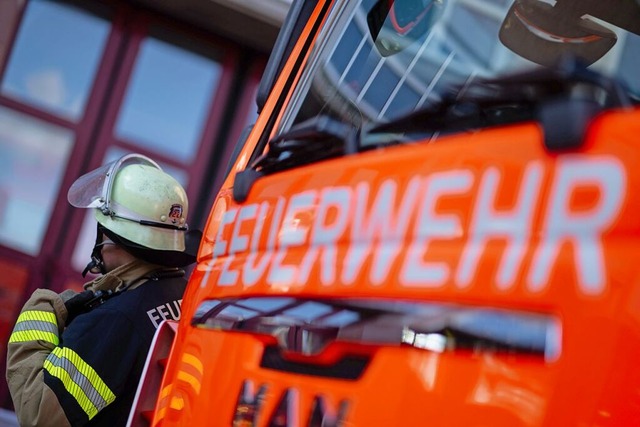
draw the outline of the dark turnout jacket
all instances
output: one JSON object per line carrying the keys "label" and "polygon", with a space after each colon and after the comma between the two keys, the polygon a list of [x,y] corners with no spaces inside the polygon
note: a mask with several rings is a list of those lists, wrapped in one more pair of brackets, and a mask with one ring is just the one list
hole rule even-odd
{"label": "dark turnout jacket", "polygon": [[[19,317],[8,344],[7,379],[18,417],[22,425],[55,426],[122,426],[126,424],[151,342],[157,327],[164,319],[179,319],[181,300],[186,284],[184,277],[164,277],[160,275],[107,300],[87,313],[79,315],[65,329],[66,311],[60,295],[48,290],[37,290],[25,305]],[[149,268],[142,275],[137,267],[139,281]]]}

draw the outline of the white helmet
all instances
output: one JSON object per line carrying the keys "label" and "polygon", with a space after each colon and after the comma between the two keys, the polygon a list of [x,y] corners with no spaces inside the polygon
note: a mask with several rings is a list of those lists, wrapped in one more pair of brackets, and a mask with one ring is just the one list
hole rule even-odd
{"label": "white helmet", "polygon": [[188,227],[186,220],[188,212],[188,202],[185,190],[175,179],[163,171],[157,163],[147,157],[137,154],[130,154],[82,176],[73,183],[68,192],[68,200],[73,207],[86,208],[94,208],[96,220],[108,236],[129,249],[136,255],[150,255],[152,261],[157,261],[158,254],[151,254],[151,251],[168,251],[167,255],[185,252],[185,237]]}

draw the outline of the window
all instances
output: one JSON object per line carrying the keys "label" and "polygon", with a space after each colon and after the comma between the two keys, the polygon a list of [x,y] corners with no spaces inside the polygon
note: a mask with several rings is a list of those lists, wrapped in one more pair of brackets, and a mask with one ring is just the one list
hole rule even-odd
{"label": "window", "polygon": [[186,163],[191,162],[197,153],[202,131],[210,108],[210,104],[221,73],[221,66],[216,60],[190,51],[156,38],[148,38],[143,41],[116,126],[116,137],[156,151]]}
{"label": "window", "polygon": [[31,255],[38,254],[59,189],[73,142],[73,133],[66,129],[0,106],[0,243]]}
{"label": "window", "polygon": [[41,0],[28,2],[24,17],[22,21],[1,87],[2,94],[74,122],[79,121],[83,114],[99,63],[110,29],[110,24],[101,18],[87,13],[63,3]]}
{"label": "window", "polygon": [[[396,119],[418,109],[437,106],[444,98],[452,98],[463,92],[470,82],[485,78],[491,79],[542,66],[533,63],[543,45],[549,58],[569,50],[571,43],[524,43],[519,53],[500,40],[501,28],[508,28],[510,8],[514,2],[505,0],[457,0],[413,2],[392,2],[368,0],[336,2],[318,36],[279,124],[279,134],[297,124],[322,113],[362,129],[366,123],[378,123]],[[592,66],[605,75],[619,79],[638,96],[638,40],[636,15],[638,6],[628,1],[609,16],[593,5],[593,14],[602,14],[604,27],[616,30],[618,45]],[[569,25],[571,13],[583,13],[588,6],[578,2],[566,2],[573,12],[560,8],[567,14],[560,23]],[[516,39],[512,34],[507,40]]]}

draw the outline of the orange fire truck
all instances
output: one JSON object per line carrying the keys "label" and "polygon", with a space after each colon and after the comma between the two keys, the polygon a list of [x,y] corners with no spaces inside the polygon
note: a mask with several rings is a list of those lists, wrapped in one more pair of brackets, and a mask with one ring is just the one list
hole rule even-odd
{"label": "orange fire truck", "polygon": [[175,426],[370,426],[438,425],[455,426],[640,426],[640,208],[640,2],[632,0],[294,0],[267,67],[257,97],[261,115],[239,142],[227,177],[211,210],[178,324],[166,322],[159,328],[130,419],[130,425]]}

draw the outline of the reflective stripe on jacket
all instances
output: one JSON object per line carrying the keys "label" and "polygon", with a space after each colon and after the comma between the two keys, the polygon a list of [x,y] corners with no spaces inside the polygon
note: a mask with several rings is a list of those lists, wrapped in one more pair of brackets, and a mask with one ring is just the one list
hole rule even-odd
{"label": "reflective stripe on jacket", "polygon": [[161,311],[163,315],[179,319],[181,299],[186,285],[186,279],[174,277],[150,281],[108,300],[88,313],[80,315],[61,333],[60,326],[66,317],[66,311],[60,297],[52,291],[38,289],[25,305],[9,339],[7,367],[7,379],[18,417],[22,426],[36,425],[41,426],[116,426],[125,425],[150,344],[157,325],[155,317],[158,307],[170,307]]}

